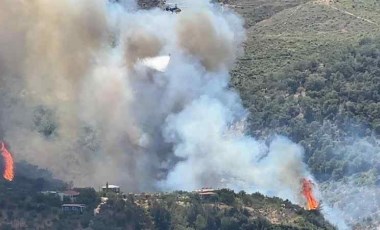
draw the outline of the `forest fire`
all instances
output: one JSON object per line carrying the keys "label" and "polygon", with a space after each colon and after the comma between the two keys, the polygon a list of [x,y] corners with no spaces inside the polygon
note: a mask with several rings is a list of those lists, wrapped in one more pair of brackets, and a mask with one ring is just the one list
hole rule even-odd
{"label": "forest fire", "polygon": [[12,181],[14,178],[14,162],[11,154],[6,148],[4,143],[2,142],[1,141],[1,146],[0,150],[4,159],[5,165],[3,176],[5,180]]}
{"label": "forest fire", "polygon": [[319,204],[315,197],[314,196],[313,191],[313,187],[314,185],[312,181],[305,178],[303,178],[302,183],[302,192],[307,202],[307,210],[315,210],[319,208]]}

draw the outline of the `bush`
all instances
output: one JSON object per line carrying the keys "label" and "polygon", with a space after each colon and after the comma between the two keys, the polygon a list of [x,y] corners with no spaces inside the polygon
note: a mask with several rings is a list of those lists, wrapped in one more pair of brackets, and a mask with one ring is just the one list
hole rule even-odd
{"label": "bush", "polygon": [[220,202],[224,203],[228,205],[233,205],[235,201],[235,194],[233,190],[226,189],[222,189],[218,191],[219,201]]}

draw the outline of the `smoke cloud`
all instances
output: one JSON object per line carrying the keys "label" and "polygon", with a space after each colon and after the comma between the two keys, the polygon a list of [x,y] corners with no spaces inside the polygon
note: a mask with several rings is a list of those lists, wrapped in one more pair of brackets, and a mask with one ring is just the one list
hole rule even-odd
{"label": "smoke cloud", "polygon": [[[246,135],[244,131],[246,114],[238,94],[229,88],[229,70],[241,52],[245,34],[241,18],[227,10],[222,11],[215,6],[204,1],[188,1],[186,10],[179,14],[173,14],[157,9],[147,11],[135,10],[136,4],[132,1],[117,3],[100,0],[45,0],[23,1],[5,0],[0,2],[0,121],[1,135],[9,144],[17,160],[24,160],[50,170],[59,178],[74,182],[76,186],[98,186],[108,182],[121,185],[125,191],[192,190],[205,186],[218,187],[228,187],[236,190],[259,191],[265,194],[285,198],[302,205],[304,200],[301,196],[301,178],[306,177],[312,178],[303,162],[303,148],[283,137],[274,137],[268,143]],[[140,64],[142,58],[168,54],[172,57],[166,72],[156,72]]]}
{"label": "smoke cloud", "polygon": [[[339,143],[335,144],[333,153],[332,154],[333,158],[338,159],[342,162],[343,170],[340,171],[344,175],[344,179],[328,181],[321,185],[321,190],[326,202],[332,205],[335,211],[339,209],[339,213],[331,210],[326,214],[338,214],[352,226],[353,225],[362,223],[366,221],[368,226],[373,219],[375,226],[380,208],[380,178],[378,177],[380,161],[380,142],[374,135],[367,137],[351,137]],[[330,210],[327,206],[324,210]]]}

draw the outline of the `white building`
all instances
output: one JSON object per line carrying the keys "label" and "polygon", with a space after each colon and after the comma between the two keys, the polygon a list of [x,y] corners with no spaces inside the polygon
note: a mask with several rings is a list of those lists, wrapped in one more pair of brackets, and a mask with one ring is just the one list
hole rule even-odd
{"label": "white building", "polygon": [[108,185],[108,182],[106,185],[102,187],[102,192],[106,192],[104,193],[109,192],[120,193],[120,187],[116,185]]}
{"label": "white building", "polygon": [[72,190],[67,190],[69,191],[60,192],[59,195],[61,199],[61,201],[64,201],[66,197],[71,202],[75,202],[77,198],[80,194],[79,192]]}

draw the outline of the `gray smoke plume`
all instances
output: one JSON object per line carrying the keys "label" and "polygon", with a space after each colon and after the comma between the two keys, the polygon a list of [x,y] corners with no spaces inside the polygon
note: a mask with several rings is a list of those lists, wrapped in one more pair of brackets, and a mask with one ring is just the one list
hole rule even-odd
{"label": "gray smoke plume", "polygon": [[370,136],[365,138],[351,137],[339,143],[335,144],[332,158],[340,160],[342,167],[336,170],[345,176],[343,179],[327,181],[321,185],[321,189],[324,199],[336,210],[340,210],[340,216],[348,222],[351,226],[365,221],[367,225],[372,221],[377,219],[380,211],[380,180],[379,176],[380,166],[380,141],[374,136]]}
{"label": "gray smoke plume", "polygon": [[[181,14],[173,14],[157,9],[146,11],[135,10],[136,4],[131,1],[123,1],[119,4],[103,0],[57,1],[44,0],[24,1],[4,0],[0,2],[0,83],[1,129],[3,137],[10,145],[16,160],[25,160],[52,171],[59,178],[74,182],[76,186],[98,186],[107,182],[120,184],[125,191],[145,191],[187,189],[192,190],[205,186],[218,187],[228,187],[236,190],[259,191],[265,194],[285,198],[300,204],[304,203],[301,193],[301,179],[305,177],[311,178],[303,161],[303,148],[283,137],[274,137],[268,144],[245,134],[245,119],[247,114],[237,93],[228,88],[229,70],[241,52],[245,34],[242,20],[230,10],[223,10],[205,1],[189,1]],[[172,58],[165,73],[150,70],[140,63],[142,58],[170,54]]]}

